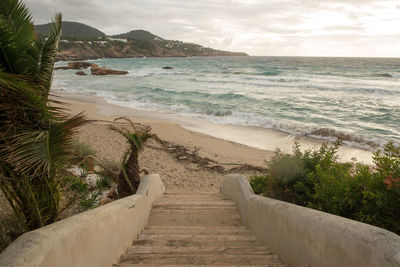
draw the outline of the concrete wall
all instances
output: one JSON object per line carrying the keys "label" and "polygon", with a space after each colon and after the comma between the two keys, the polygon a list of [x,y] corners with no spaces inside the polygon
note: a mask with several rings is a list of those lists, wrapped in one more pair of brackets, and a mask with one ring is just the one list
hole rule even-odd
{"label": "concrete wall", "polygon": [[157,198],[162,195],[165,189],[160,178],[157,174],[144,176],[136,194],[113,202],[106,205],[71,217],[39,229],[24,234],[12,243],[0,256],[0,266],[37,267],[89,267],[93,266],[100,267],[109,267],[118,260],[132,242],[146,226],[153,202]]}
{"label": "concrete wall", "polygon": [[400,266],[400,236],[380,228],[319,211],[260,196],[254,194],[245,176],[239,175],[228,175],[225,179],[221,188],[221,193],[237,202],[243,222],[252,232],[259,239],[275,253],[280,256],[281,260],[293,267],[298,266],[314,266],[318,267],[329,266],[370,267]]}

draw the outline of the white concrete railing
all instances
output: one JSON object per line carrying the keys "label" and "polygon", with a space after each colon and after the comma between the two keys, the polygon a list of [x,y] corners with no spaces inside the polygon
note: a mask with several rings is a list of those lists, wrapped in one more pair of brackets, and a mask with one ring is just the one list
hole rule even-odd
{"label": "white concrete railing", "polygon": [[400,267],[400,236],[386,230],[352,220],[289,203],[260,196],[254,194],[245,175],[227,175],[221,188],[221,193],[234,200],[237,204],[243,223],[250,229],[252,233],[275,253],[286,263],[294,267],[298,266],[317,267],[331,266],[350,267],[387,267]]}
{"label": "white concrete railing", "polygon": [[21,267],[87,267],[91,266],[102,267],[108,267],[117,262],[120,257],[146,226],[151,209],[153,201],[162,195],[165,188],[158,174],[143,176],[136,194],[110,203],[104,206],[82,213],[33,231],[24,234],[17,239],[0,254],[0,266]]}

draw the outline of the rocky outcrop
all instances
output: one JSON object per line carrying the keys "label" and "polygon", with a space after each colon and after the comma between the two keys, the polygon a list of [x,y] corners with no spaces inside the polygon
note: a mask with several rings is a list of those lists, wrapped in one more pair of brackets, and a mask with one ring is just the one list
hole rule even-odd
{"label": "rocky outcrop", "polygon": [[69,69],[74,69],[78,70],[83,69],[87,69],[89,67],[98,67],[98,65],[93,63],[83,62],[79,62],[80,61],[76,62],[69,62],[67,66],[62,66],[54,68],[56,70],[60,70],[60,69],[64,70]]}
{"label": "rocky outcrop", "polygon": [[128,71],[115,70],[106,68],[94,67],[92,67],[91,70],[92,75],[124,75],[128,74]]}
{"label": "rocky outcrop", "polygon": [[59,50],[56,59],[65,61],[74,60],[82,60],[104,58],[132,58],[155,57],[180,57],[203,56],[249,56],[245,53],[222,51],[204,47],[198,45],[185,43],[177,41],[171,41],[161,40],[163,41],[144,42],[134,42],[128,41],[127,43],[108,41],[104,41],[104,43],[96,42],[89,42],[85,41],[64,43],[59,43]]}

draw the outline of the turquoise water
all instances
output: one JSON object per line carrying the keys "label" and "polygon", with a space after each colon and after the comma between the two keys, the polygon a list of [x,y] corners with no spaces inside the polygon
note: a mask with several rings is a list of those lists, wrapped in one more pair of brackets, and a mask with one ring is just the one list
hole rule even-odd
{"label": "turquoise water", "polygon": [[[220,124],[228,124],[269,128],[297,135],[303,135],[332,140],[339,137],[349,145],[370,149],[374,149],[390,141],[400,143],[400,59],[354,58],[311,58],[289,57],[219,57],[217,58],[180,58],[102,59],[89,61],[106,67],[130,71],[127,76],[77,76],[74,70],[59,70],[55,72],[53,90],[63,90],[67,92],[100,96],[112,103],[140,109],[155,110],[208,120]],[[173,70],[163,70],[163,66],[172,66]],[[56,65],[65,65],[64,61]]]}

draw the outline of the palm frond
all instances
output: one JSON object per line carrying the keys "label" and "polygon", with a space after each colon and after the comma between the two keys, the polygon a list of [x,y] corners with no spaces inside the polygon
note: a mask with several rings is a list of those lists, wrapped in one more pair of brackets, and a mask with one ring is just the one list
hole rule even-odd
{"label": "palm frond", "polygon": [[34,29],[31,15],[25,5],[25,4],[17,0],[9,0],[7,1],[0,1],[0,68],[6,72],[18,74],[26,74],[29,67],[26,63],[26,59],[29,55],[27,53],[27,49],[31,44],[35,38]]}
{"label": "palm frond", "polygon": [[50,26],[50,31],[49,35],[47,39],[41,47],[38,68],[38,78],[40,79],[40,83],[43,87],[47,89],[47,95],[51,86],[53,75],[55,59],[58,49],[58,44],[61,37],[62,32],[61,27],[62,21],[62,17],[61,13],[57,13],[52,22]]}
{"label": "palm frond", "polygon": [[21,134],[14,139],[13,143],[9,143],[6,148],[3,149],[3,152],[8,152],[6,156],[2,158],[11,164],[15,169],[15,171],[22,173],[28,172],[39,173],[43,172],[47,173],[52,169],[60,166],[68,160],[71,154],[71,140],[76,128],[82,125],[86,122],[82,114],[79,114],[65,121],[54,123],[49,129],[45,130],[28,131]]}
{"label": "palm frond", "polygon": [[[52,116],[46,103],[43,96],[37,88],[39,87],[28,82],[29,78],[25,76],[0,72],[0,132],[2,136],[7,133],[10,127],[14,129],[14,130],[22,128],[26,129],[29,128],[38,128],[39,126],[43,126],[43,123],[50,120]],[[15,133],[9,133],[13,135]]]}

